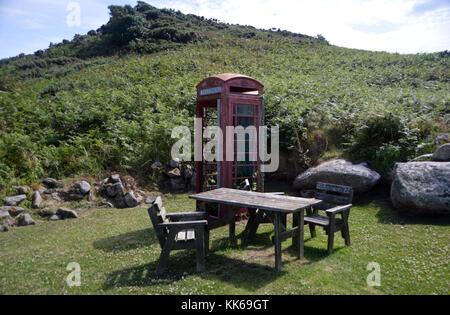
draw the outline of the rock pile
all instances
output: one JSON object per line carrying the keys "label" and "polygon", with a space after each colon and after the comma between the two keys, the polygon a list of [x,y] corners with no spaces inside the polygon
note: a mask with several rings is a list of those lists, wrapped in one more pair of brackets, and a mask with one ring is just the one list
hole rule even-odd
{"label": "rock pile", "polygon": [[142,203],[144,198],[136,189],[136,185],[135,181],[132,177],[128,176],[122,176],[119,174],[114,174],[109,177],[104,179],[101,184],[99,188],[100,194],[104,197],[110,200],[113,205],[117,208],[132,208],[137,206]]}
{"label": "rock pile", "polygon": [[159,186],[163,189],[175,192],[185,192],[194,189],[196,184],[195,175],[195,171],[193,166],[187,163],[183,164],[177,158],[169,161],[168,165],[165,165],[159,161],[154,162],[151,167],[153,174],[157,175],[160,179]]}
{"label": "rock pile", "polygon": [[53,178],[45,178],[41,184],[34,183],[30,187],[22,186],[15,186],[11,187],[17,192],[17,195],[5,197],[5,205],[0,207],[0,231],[8,231],[14,226],[27,226],[36,224],[31,215],[31,211],[18,206],[28,199],[32,209],[40,209],[37,213],[39,216],[53,220],[60,220],[68,218],[78,218],[76,211],[61,208],[56,212],[45,209],[41,209],[44,200],[58,202],[80,200],[85,198],[89,199],[93,194],[90,184],[85,181],[77,182],[71,189],[64,189],[64,183]]}
{"label": "rock pile", "polygon": [[[155,196],[149,195],[144,191],[137,189],[134,178],[116,173],[111,175],[100,182],[92,184],[85,180],[75,182],[72,186],[66,185],[61,181],[50,177],[44,179],[40,183],[33,183],[30,187],[24,186],[12,186],[16,194],[5,198],[4,206],[0,206],[0,231],[7,231],[13,226],[23,226],[37,224],[31,217],[35,214],[51,221],[70,219],[78,217],[78,211],[62,208],[63,202],[82,201],[93,202],[98,195],[104,198],[98,201],[95,205],[111,208],[134,208],[144,203],[149,205],[155,200]],[[151,166],[152,172],[161,179],[160,186],[171,191],[186,191],[195,187],[195,172],[193,166],[183,164],[177,159],[172,159],[165,165],[157,160]],[[56,211],[51,209],[55,209],[59,207]]]}

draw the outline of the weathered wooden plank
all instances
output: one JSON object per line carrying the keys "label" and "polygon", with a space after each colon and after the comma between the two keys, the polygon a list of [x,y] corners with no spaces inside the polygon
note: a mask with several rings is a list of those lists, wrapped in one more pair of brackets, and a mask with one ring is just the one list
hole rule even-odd
{"label": "weathered wooden plank", "polygon": [[198,212],[189,212],[171,213],[166,213],[166,218],[171,219],[180,219],[189,218],[202,219],[206,217],[206,213],[204,212],[196,211]]}
{"label": "weathered wooden plank", "polygon": [[[285,231],[280,233],[280,238],[281,242],[285,241],[285,240],[293,237],[298,234],[298,226],[297,226],[292,229],[287,231]],[[274,243],[274,238],[272,238],[272,242]]]}
{"label": "weathered wooden plank", "polygon": [[321,203],[321,200],[286,196],[247,191],[225,188],[220,188],[218,189],[189,196],[190,198],[206,202],[225,204],[238,207],[250,207],[264,210],[281,212],[286,213],[291,213],[299,211],[313,205]]}
{"label": "weathered wooden plank", "polygon": [[316,189],[318,190],[331,191],[344,194],[351,194],[352,190],[352,187],[339,185],[332,184],[320,182],[319,181],[316,185]]}
{"label": "weathered wooden plank", "polygon": [[350,203],[350,198],[349,196],[335,195],[329,194],[322,192],[316,192],[315,197],[317,199],[319,199],[325,202],[327,202],[335,204],[346,204]]}
{"label": "weathered wooden plank", "polygon": [[[309,215],[304,218],[306,219],[304,219],[306,223],[311,223],[315,225],[318,225],[323,227],[327,227],[330,223],[330,219],[328,216],[324,216],[317,214],[312,214],[314,215]],[[342,224],[342,220],[338,218],[335,218],[335,224],[338,228]]]}
{"label": "weathered wooden plank", "polygon": [[324,216],[316,214],[312,214],[305,217],[305,219],[304,219],[306,223],[311,223],[322,226],[328,226],[330,222],[329,218],[326,216]]}

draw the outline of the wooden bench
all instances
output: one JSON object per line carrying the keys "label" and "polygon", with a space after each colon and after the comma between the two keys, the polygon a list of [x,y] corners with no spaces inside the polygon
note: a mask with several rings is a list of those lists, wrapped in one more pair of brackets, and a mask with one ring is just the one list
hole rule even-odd
{"label": "wooden bench", "polygon": [[[333,251],[334,239],[334,232],[341,231],[342,236],[345,240],[345,246],[351,246],[348,221],[353,195],[353,190],[351,187],[318,182],[316,188],[315,198],[323,201],[323,203],[313,207],[313,210],[307,210],[307,214],[304,219],[304,223],[309,225],[311,236],[312,238],[316,237],[315,227],[319,226],[323,228],[328,236],[328,252],[330,255]],[[318,210],[325,211],[326,215],[320,215]],[[339,214],[341,218],[335,216]]]}
{"label": "wooden bench", "polygon": [[162,250],[155,273],[159,275],[163,274],[167,266],[169,255],[171,250],[196,249],[197,267],[197,272],[203,272],[205,268],[204,259],[205,261],[205,240],[204,236],[207,223],[206,217],[204,212],[167,213],[164,207],[162,207],[162,199],[159,196],[148,210],[149,215],[153,225]]}

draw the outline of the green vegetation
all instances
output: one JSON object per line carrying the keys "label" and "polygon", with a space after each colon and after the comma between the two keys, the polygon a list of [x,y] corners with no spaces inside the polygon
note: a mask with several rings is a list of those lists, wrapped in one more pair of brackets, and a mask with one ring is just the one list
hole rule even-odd
{"label": "green vegetation", "polygon": [[[448,130],[448,117],[450,113],[449,52],[408,55],[364,51],[330,46],[322,36],[315,38],[279,30],[258,30],[251,27],[230,25],[170,10],[160,10],[140,2],[136,8],[111,6],[111,20],[99,29],[55,45],[29,56],[22,56],[0,61],[0,193],[13,184],[29,183],[43,176],[63,177],[81,173],[97,174],[109,170],[129,172],[142,179],[148,179],[150,163],[156,159],[167,160],[174,140],[170,138],[172,126],[181,125],[192,126],[195,110],[196,84],[206,76],[226,72],[242,73],[258,79],[265,85],[266,105],[266,125],[280,125],[282,147],[304,167],[315,163],[327,150],[353,158],[366,160],[380,171],[386,171],[397,161],[407,160],[417,153],[428,153],[433,148],[431,135]],[[428,143],[419,152],[418,145],[423,142]]]}
{"label": "green vegetation", "polygon": [[[389,208],[389,201],[368,196],[366,200],[360,200],[352,209],[350,220],[352,247],[345,247],[341,235],[336,235],[335,252],[331,255],[326,255],[326,236],[323,230],[318,230],[318,237],[311,240],[307,232],[305,239],[305,258],[298,261],[290,240],[283,242],[283,271],[273,272],[274,256],[271,241],[273,226],[266,224],[261,226],[254,242],[247,247],[229,246],[227,228],[216,229],[211,233],[212,250],[206,259],[206,272],[199,275],[195,273],[195,251],[181,251],[172,253],[167,274],[159,278],[153,276],[160,250],[159,244],[145,208],[123,210],[113,209],[86,210],[78,219],[55,222],[39,220],[36,226],[16,228],[6,233],[0,233],[0,294],[220,294],[449,294],[448,235],[448,222],[445,218],[433,219],[408,219],[396,217]],[[192,211],[196,203],[183,194],[168,198],[164,205],[169,212],[182,211]],[[65,269],[70,262],[79,262],[81,269],[81,286],[70,288],[65,281],[70,272]],[[379,262],[381,270],[381,287],[367,287],[366,280],[368,275],[367,266],[371,262]],[[245,220],[237,224],[237,233],[243,232]]]}

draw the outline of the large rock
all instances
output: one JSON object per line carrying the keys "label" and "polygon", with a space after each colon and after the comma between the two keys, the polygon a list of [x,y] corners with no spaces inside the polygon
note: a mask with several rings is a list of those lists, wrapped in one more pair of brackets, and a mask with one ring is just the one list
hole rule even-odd
{"label": "large rock", "polygon": [[16,220],[12,218],[7,218],[9,219],[4,220],[0,226],[0,232],[4,232],[9,231],[15,224],[16,226]]}
{"label": "large rock", "polygon": [[35,225],[36,223],[28,213],[24,213],[24,214],[19,215],[16,221],[18,226],[22,226]]}
{"label": "large rock", "polygon": [[308,170],[298,175],[294,182],[294,188],[299,190],[308,189],[315,189],[316,183],[319,182],[324,182],[333,184],[351,186],[355,192],[364,192],[369,191],[372,187],[378,183],[381,177],[378,173],[368,168],[365,163],[357,164],[353,164],[350,162],[339,159],[338,160],[334,160],[323,163],[316,167],[308,169]]}
{"label": "large rock", "polygon": [[25,211],[24,208],[16,206],[2,206],[1,208],[0,206],[0,211],[3,212],[7,212],[12,216],[16,216]]}
{"label": "large rock", "polygon": [[[79,201],[84,199],[85,195],[82,194],[77,191],[69,191],[63,194],[65,199],[63,200],[68,201]],[[52,198],[57,201],[58,201],[57,199],[53,198],[53,194],[52,197]]]}
{"label": "large rock", "polygon": [[178,168],[180,163],[180,159],[178,158],[174,158],[176,159],[171,159],[169,162],[169,166],[172,168]]}
{"label": "large rock", "polygon": [[41,209],[40,211],[39,209],[38,215],[42,217],[50,217],[56,214],[57,213],[53,210],[49,209]]}
{"label": "large rock", "polygon": [[78,215],[76,211],[63,208],[59,208],[56,213],[56,215],[60,217],[62,219],[67,219],[78,218]]}
{"label": "large rock", "polygon": [[114,197],[122,193],[124,188],[121,182],[117,182],[117,183],[110,185],[106,186],[106,192],[109,197]]}
{"label": "large rock", "polygon": [[156,170],[162,167],[163,165],[161,162],[157,161],[156,161],[151,165],[151,169],[155,171]]}
{"label": "large rock", "polygon": [[39,192],[40,191],[34,191],[31,198],[32,198],[32,208],[36,209],[39,208],[42,201],[42,198]]}
{"label": "large rock", "polygon": [[46,178],[43,180],[43,184],[48,188],[62,188],[63,186],[63,184],[59,181],[53,178]]}
{"label": "large rock", "polygon": [[185,179],[189,179],[193,177],[194,172],[191,166],[190,165],[186,165],[183,169],[183,175]]}
{"label": "large rock", "polygon": [[29,191],[28,187],[24,186],[12,186],[12,188],[16,190],[19,195],[23,194],[27,195]]}
{"label": "large rock", "polygon": [[186,185],[185,181],[181,178],[171,178],[170,181],[170,188],[175,191],[181,191],[185,190],[186,186]]}
{"label": "large rock", "polygon": [[9,210],[9,212],[10,216],[15,217],[25,212],[25,209],[21,207],[11,206]]}
{"label": "large rock", "polygon": [[0,210],[0,220],[5,219],[10,217],[10,215],[8,211],[6,211]]}
{"label": "large rock", "polygon": [[439,134],[435,139],[435,144],[439,145],[450,141],[450,137],[449,134]]}
{"label": "large rock", "polygon": [[110,181],[113,183],[117,183],[121,182],[121,179],[120,174],[114,174],[110,176]]}
{"label": "large rock", "polygon": [[167,175],[171,178],[176,178],[181,177],[181,171],[177,168],[175,168],[167,172]]}
{"label": "large rock", "polygon": [[450,162],[411,162],[409,163],[397,163],[394,169],[394,180],[391,187],[391,199],[393,204],[399,211],[414,214],[450,214]]}
{"label": "large rock", "polygon": [[80,181],[82,182],[77,182],[75,185],[76,190],[81,194],[84,195],[88,194],[90,192],[91,188],[90,184],[86,181]]}
{"label": "large rock", "polygon": [[140,201],[137,196],[136,197],[133,191],[131,191],[126,194],[125,193],[124,199],[127,206],[128,207],[132,208],[137,206],[140,202],[141,199],[142,201],[142,197],[138,196],[140,197]]}
{"label": "large rock", "polygon": [[433,161],[443,162],[447,162],[450,161],[450,143],[448,143],[441,146],[433,153],[432,157],[431,157]]}
{"label": "large rock", "polygon": [[8,196],[5,200],[5,205],[8,206],[15,206],[22,202],[22,201],[26,199],[26,195],[24,194],[15,196],[9,197]]}

